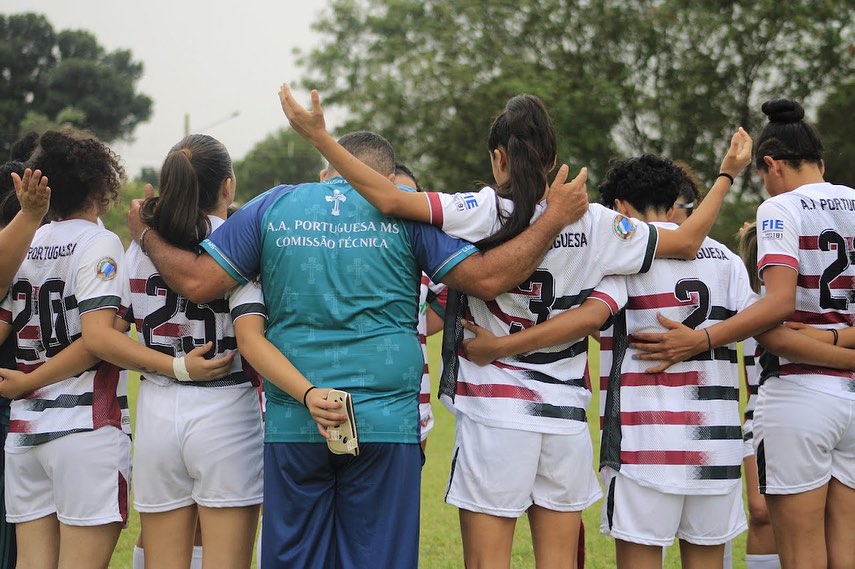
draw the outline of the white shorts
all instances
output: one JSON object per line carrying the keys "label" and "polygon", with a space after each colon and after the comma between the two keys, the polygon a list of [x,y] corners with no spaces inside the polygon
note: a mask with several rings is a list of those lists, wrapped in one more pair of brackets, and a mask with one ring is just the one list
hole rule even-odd
{"label": "white shorts", "polygon": [[698,545],[709,546],[726,543],[747,529],[747,523],[743,505],[741,484],[735,484],[730,493],[718,495],[699,495],[669,494],[643,485],[607,467],[602,470],[607,496],[603,503],[601,518],[601,533],[624,541],[646,545],[665,547],[670,546],[676,538]]}
{"label": "white shorts", "polygon": [[445,502],[466,510],[503,517],[519,517],[533,504],[553,511],[572,512],[581,511],[603,496],[592,465],[593,459],[592,445],[588,429],[573,435],[547,434],[486,426],[459,413],[457,419],[455,449]]}
{"label": "white shorts", "polygon": [[130,472],[130,437],[115,427],[104,427],[96,430],[69,434],[45,443],[28,448],[22,452],[5,452],[5,486],[6,520],[11,523],[29,522],[53,514],[63,524],[73,526],[95,526],[118,522],[123,524],[127,522],[129,497],[128,493]]}
{"label": "white shorts", "polygon": [[765,494],[794,494],[816,489],[828,483],[831,477],[851,488],[855,488],[855,401],[810,389],[790,381],[771,376],[761,387],[754,416],[754,436],[760,491]]}
{"label": "white shorts", "polygon": [[256,389],[199,387],[178,384],[160,385],[144,380],[140,386],[137,404],[136,434],[134,449],[134,506],[139,512],[152,513],[169,511],[196,503],[205,507],[240,507],[262,503],[263,437],[258,395]]}

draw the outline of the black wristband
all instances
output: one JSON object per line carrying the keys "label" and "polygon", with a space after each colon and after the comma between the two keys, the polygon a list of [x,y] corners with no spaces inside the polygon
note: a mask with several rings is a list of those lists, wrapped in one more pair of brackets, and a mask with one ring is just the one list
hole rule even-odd
{"label": "black wristband", "polygon": [[147,233],[149,231],[152,229],[150,226],[146,226],[142,232],[139,238],[139,246],[141,251],[144,255],[148,256],[148,254],[146,250],[145,249],[144,240]]}
{"label": "black wristband", "polygon": [[310,386],[305,392],[303,396],[303,404],[305,408],[308,405],[306,404],[308,393],[317,388],[316,387],[316,386]]}
{"label": "black wristband", "polygon": [[708,351],[711,352],[712,352],[713,347],[712,349],[711,339],[708,331],[705,327],[704,329],[708,342]]}
{"label": "black wristband", "polygon": [[832,328],[831,331],[833,334],[833,345],[837,347],[839,339],[839,334],[837,329]]}
{"label": "black wristband", "polygon": [[729,174],[724,172],[720,172],[717,176],[717,178],[720,177],[725,177],[729,180],[731,185],[733,185],[735,180],[734,181],[734,177]]}

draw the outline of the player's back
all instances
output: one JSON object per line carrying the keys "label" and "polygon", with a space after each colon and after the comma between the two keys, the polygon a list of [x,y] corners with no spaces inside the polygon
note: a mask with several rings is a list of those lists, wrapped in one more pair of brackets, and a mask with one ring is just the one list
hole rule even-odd
{"label": "player's back", "polygon": [[671,366],[667,371],[657,374],[645,373],[652,363],[631,359],[635,351],[625,343],[634,332],[665,332],[657,318],[659,314],[695,329],[702,329],[733,315],[753,301],[746,271],[740,259],[723,245],[707,237],[693,261],[656,260],[648,273],[619,278],[611,276],[596,288],[626,306],[615,318],[610,355],[614,360],[611,366],[604,410],[601,462],[640,482],[667,492],[722,493],[739,481],[742,456],[740,420],[738,406],[738,371],[736,344],[720,347]]}

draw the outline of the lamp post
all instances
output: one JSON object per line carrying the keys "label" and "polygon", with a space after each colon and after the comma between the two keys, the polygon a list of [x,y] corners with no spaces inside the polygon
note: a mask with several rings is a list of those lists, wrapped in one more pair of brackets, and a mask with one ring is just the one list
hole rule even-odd
{"label": "lamp post", "polygon": [[[226,122],[240,115],[240,110],[235,110],[230,114],[217,120],[201,129],[199,129],[199,132],[203,132],[209,130],[214,127]],[[184,137],[188,136],[190,133],[190,117],[189,113],[184,113]]]}

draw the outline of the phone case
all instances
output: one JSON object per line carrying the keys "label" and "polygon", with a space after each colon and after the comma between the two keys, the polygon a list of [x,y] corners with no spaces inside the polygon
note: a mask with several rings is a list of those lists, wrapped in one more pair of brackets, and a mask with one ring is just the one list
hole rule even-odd
{"label": "phone case", "polygon": [[327,396],[327,400],[342,403],[341,410],[347,415],[348,420],[336,427],[328,427],[327,430],[331,437],[327,440],[328,448],[335,454],[350,454],[358,457],[359,452],[357,428],[351,395],[346,392],[338,390],[331,390]]}

